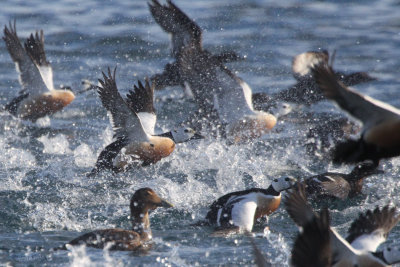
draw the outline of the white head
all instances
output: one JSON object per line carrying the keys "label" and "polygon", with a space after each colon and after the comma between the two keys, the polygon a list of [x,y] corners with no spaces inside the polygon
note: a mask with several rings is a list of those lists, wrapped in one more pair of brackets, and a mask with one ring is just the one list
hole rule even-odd
{"label": "white head", "polygon": [[279,118],[284,116],[288,114],[292,111],[292,107],[289,103],[283,102],[279,102],[275,104],[269,109],[269,112],[275,116],[275,117]]}
{"label": "white head", "polygon": [[386,248],[382,251],[384,260],[389,264],[391,265],[400,262],[400,246],[392,246]]}
{"label": "white head", "polygon": [[204,139],[204,136],[201,135],[191,128],[182,128],[175,129],[171,131],[172,137],[175,143],[181,143],[186,142],[190,140],[199,139]]}
{"label": "white head", "polygon": [[288,177],[283,177],[277,178],[272,181],[271,185],[275,191],[280,192],[291,188],[297,181],[296,179],[290,176],[286,176]]}

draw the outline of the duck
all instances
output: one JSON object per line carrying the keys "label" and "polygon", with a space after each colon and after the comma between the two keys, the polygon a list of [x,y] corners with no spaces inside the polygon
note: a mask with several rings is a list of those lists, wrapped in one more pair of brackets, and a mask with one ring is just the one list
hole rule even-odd
{"label": "duck", "polygon": [[364,95],[346,86],[338,80],[331,66],[324,64],[313,66],[313,75],[317,84],[328,98],[334,101],[344,110],[354,117],[362,122],[361,136],[357,139],[351,138],[337,144],[334,149],[332,159],[334,163],[344,163],[348,164],[361,162],[367,160],[373,160],[377,165],[382,158],[386,158],[395,157],[400,155],[400,110],[388,104]]}
{"label": "duck", "polygon": [[[396,208],[387,205],[382,208],[377,207],[373,210],[369,210],[359,215],[357,219],[352,222],[346,238],[342,237],[335,229],[330,226],[329,211],[325,209],[319,214],[315,213],[311,206],[307,201],[305,187],[304,183],[299,185],[288,193],[284,201],[288,214],[297,225],[303,229],[302,236],[302,241],[296,240],[291,254],[295,256],[292,260],[292,266],[313,266],[304,261],[308,256],[315,255],[308,260],[314,260],[318,259],[325,264],[317,266],[385,266],[400,262],[400,257],[399,248],[395,247],[389,247],[383,250],[377,250],[378,246],[385,241],[391,229],[397,225],[400,220],[400,215],[396,214]],[[307,229],[310,227],[317,227],[312,229]]]}
{"label": "duck", "polygon": [[[292,73],[297,82],[296,84],[286,89],[270,95],[262,92],[253,94],[253,106],[258,110],[268,110],[270,106],[277,102],[283,101],[298,104],[311,105],[325,99],[325,96],[314,80],[312,72],[312,67],[321,64],[326,64],[332,66],[336,55],[335,51],[331,57],[326,49],[321,51],[308,51],[295,56],[292,62]],[[352,86],[358,84],[376,80],[376,78],[372,77],[366,72],[355,72],[347,74],[340,71],[335,71],[335,77],[347,86]]]}
{"label": "duck", "polygon": [[277,124],[277,118],[269,113],[254,110],[252,102],[252,91],[249,85],[225,66],[228,57],[214,55],[202,48],[202,29],[171,1],[167,0],[165,5],[161,5],[157,0],[152,0],[149,4],[149,9],[156,22],[160,25],[162,29],[172,35],[172,53],[175,58],[175,62],[166,66],[163,74],[151,78],[158,84],[164,84],[160,80],[161,76],[174,77],[167,80],[184,87],[193,97],[198,109],[193,111],[184,123],[198,131],[204,130],[213,135],[226,137],[235,143],[250,141],[270,131]]}
{"label": "duck", "polygon": [[353,169],[349,174],[338,173],[334,172],[328,172],[321,174],[305,178],[304,182],[306,186],[306,191],[308,195],[317,198],[324,198],[328,197],[335,198],[342,200],[346,200],[348,198],[352,198],[361,193],[363,185],[363,180],[367,177],[371,175],[378,174],[382,174],[384,171],[376,169],[378,167],[373,161],[366,161],[356,165]]}
{"label": "duck", "polygon": [[139,81],[137,85],[134,85],[134,91],[130,90],[125,101],[121,96],[118,91],[115,78],[116,67],[113,72],[108,67],[108,74],[103,73],[103,79],[99,79],[100,85],[96,88],[103,105],[111,114],[114,131],[116,140],[104,148],[98,158],[95,167],[87,176],[90,177],[105,169],[111,170],[115,172],[119,172],[127,169],[134,158],[141,161],[143,167],[157,162],[163,158],[169,156],[175,148],[176,143],[205,138],[202,135],[198,134],[192,129],[188,128],[182,129],[178,129],[158,135],[154,134],[154,130],[156,121],[156,115],[153,100],[154,88],[147,79],[144,85]]}
{"label": "duck", "polygon": [[53,74],[51,65],[46,57],[44,46],[44,37],[43,30],[36,31],[35,35],[31,34],[27,39],[23,48],[17,35],[16,26],[16,22],[14,19],[14,23],[9,22],[9,26],[5,25],[3,40],[4,40],[8,51],[12,59],[16,65],[16,68],[19,73],[19,80],[22,88],[18,96],[13,99],[4,108],[13,115],[22,119],[34,122],[38,119],[55,113],[67,106],[75,99],[74,93],[66,88],[55,89],[53,83]]}
{"label": "duck", "polygon": [[219,198],[211,204],[207,213],[205,220],[211,225],[216,225],[216,232],[223,234],[246,232],[251,232],[253,227],[254,221],[259,218],[266,216],[277,210],[280,204],[282,196],[281,192],[290,188],[295,184],[296,180],[292,177],[282,177],[273,180],[271,184],[267,189],[257,188],[253,188],[241,191],[231,192]]}
{"label": "duck", "polygon": [[87,233],[76,238],[67,243],[63,248],[67,248],[68,246],[85,245],[89,247],[102,249],[106,248],[113,250],[129,251],[146,248],[146,246],[152,238],[152,234],[150,226],[149,211],[154,210],[160,207],[167,208],[173,207],[173,205],[160,197],[150,188],[140,188],[132,195],[130,202],[130,206],[132,225],[132,229],[128,230],[115,228],[97,230]]}

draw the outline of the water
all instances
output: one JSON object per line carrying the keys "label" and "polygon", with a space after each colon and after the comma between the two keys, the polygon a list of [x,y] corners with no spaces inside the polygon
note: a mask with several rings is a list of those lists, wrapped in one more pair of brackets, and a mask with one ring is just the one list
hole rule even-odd
{"label": "water", "polygon": [[[250,240],[242,236],[224,238],[210,237],[211,228],[194,228],[189,225],[204,217],[211,201],[226,193],[255,186],[267,187],[273,178],[288,174],[303,177],[330,170],[348,172],[350,167],[331,165],[325,158],[307,155],[305,147],[307,126],[301,113],[318,114],[324,112],[344,116],[332,103],[324,102],[312,107],[295,107],[290,119],[280,121],[276,131],[249,145],[228,146],[222,141],[208,139],[178,146],[171,156],[153,166],[123,174],[113,175],[106,173],[90,179],[86,178],[102,148],[112,140],[112,132],[108,118],[96,94],[90,92],[78,96],[74,102],[63,111],[33,124],[18,120],[5,113],[0,113],[0,259],[2,264],[21,265],[34,264],[85,266],[99,265],[108,266],[141,265],[152,266],[225,265],[253,265]],[[204,46],[211,51],[218,52],[230,49],[247,56],[247,60],[229,65],[257,92],[276,92],[294,84],[290,66],[293,55],[321,48],[338,51],[334,67],[344,71],[368,71],[377,81],[357,86],[358,90],[398,107],[400,24],[398,20],[399,3],[395,0],[354,2],[312,1],[272,1],[208,0],[204,1],[175,1],[178,5],[204,29]],[[77,1],[73,0],[49,1],[25,1],[3,0],[0,12],[0,21],[4,24],[16,17],[18,34],[22,39],[37,28],[45,31],[47,55],[53,66],[55,84],[71,85],[78,92],[82,78],[96,81],[107,67],[118,66],[117,83],[121,92],[126,93],[137,80],[161,71],[165,63],[170,62],[168,37],[151,18],[146,1]],[[149,253],[139,257],[128,252],[112,252],[77,246],[69,251],[48,252],[50,248],[56,247],[89,230],[113,227],[129,228],[129,199],[135,189],[148,186],[176,205],[172,210],[156,210],[151,216],[155,245]],[[399,158],[382,161],[381,167],[386,173],[366,180],[363,195],[347,203],[336,203],[332,208],[333,223],[343,235],[359,211],[388,203],[399,205]],[[262,251],[274,264],[287,265],[296,229],[283,208],[255,227],[256,242]],[[192,104],[184,98],[181,88],[170,88],[156,93],[159,132],[170,129],[183,118]],[[19,90],[16,72],[2,41],[0,47],[0,105],[6,104]],[[400,227],[396,226],[389,237],[388,244],[400,238]],[[266,224],[271,229],[264,232]]]}

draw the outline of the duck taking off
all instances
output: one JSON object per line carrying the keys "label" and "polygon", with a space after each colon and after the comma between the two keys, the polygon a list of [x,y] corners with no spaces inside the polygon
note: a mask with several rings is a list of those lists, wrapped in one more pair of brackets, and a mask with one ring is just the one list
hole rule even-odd
{"label": "duck taking off", "polygon": [[69,90],[54,89],[52,68],[46,57],[44,47],[44,38],[43,31],[37,32],[33,35],[32,33],[23,46],[21,44],[16,31],[16,24],[14,20],[14,25],[10,22],[8,28],[6,24],[4,31],[4,35],[3,40],[5,41],[7,49],[12,59],[16,63],[16,68],[19,74],[19,79],[22,89],[17,97],[5,106],[5,109],[15,116],[26,120],[35,121],[40,118],[54,113],[61,110],[72,102],[75,97],[74,93]]}
{"label": "duck taking off", "polygon": [[327,98],[334,100],[340,107],[362,122],[363,126],[361,135],[358,140],[350,139],[338,144],[333,151],[333,162],[338,163],[355,163],[367,160],[371,160],[378,164],[380,159],[398,156],[400,155],[400,110],[388,104],[364,95],[345,86],[342,82],[338,81],[331,66],[325,64],[321,64],[314,67],[313,71],[315,79]]}
{"label": "duck taking off", "polygon": [[198,109],[190,114],[187,124],[196,129],[207,128],[207,132],[217,132],[229,138],[235,142],[244,142],[259,137],[274,127],[277,120],[273,115],[253,109],[251,88],[224,65],[229,57],[213,55],[202,48],[202,32],[199,26],[169,0],[166,5],[161,5],[157,0],[153,0],[149,6],[151,13],[158,24],[167,32],[171,34],[172,46],[172,53],[176,61],[172,64],[167,65],[163,74],[152,77],[156,84],[181,85],[190,90]]}
{"label": "duck taking off", "polygon": [[116,140],[107,146],[100,154],[97,160],[95,168],[87,176],[92,176],[104,169],[109,169],[117,172],[126,169],[133,161],[138,160],[142,161],[143,165],[155,163],[171,154],[175,147],[175,143],[198,139],[203,137],[190,128],[176,130],[166,133],[158,135],[154,134],[156,119],[155,109],[153,103],[153,89],[147,79],[144,86],[139,80],[138,85],[134,85],[134,91],[129,91],[126,101],[122,98],[117,89],[115,78],[116,68],[113,73],[108,68],[108,76],[103,72],[103,80],[99,79],[101,86],[98,87],[98,93],[103,105],[111,114],[112,122],[115,134],[114,136]]}

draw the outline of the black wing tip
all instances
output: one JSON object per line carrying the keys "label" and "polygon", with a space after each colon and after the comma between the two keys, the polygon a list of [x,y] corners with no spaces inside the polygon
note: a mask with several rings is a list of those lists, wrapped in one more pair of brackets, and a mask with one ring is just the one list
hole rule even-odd
{"label": "black wing tip", "polygon": [[385,238],[386,238],[391,229],[399,223],[400,219],[400,214],[396,215],[397,209],[396,207],[392,207],[388,204],[381,208],[378,206],[373,210],[368,210],[364,213],[360,213],[359,217],[353,221],[348,231],[348,237],[345,239],[350,243],[352,242],[360,236],[364,234],[369,234],[373,232],[378,229],[383,229]]}

